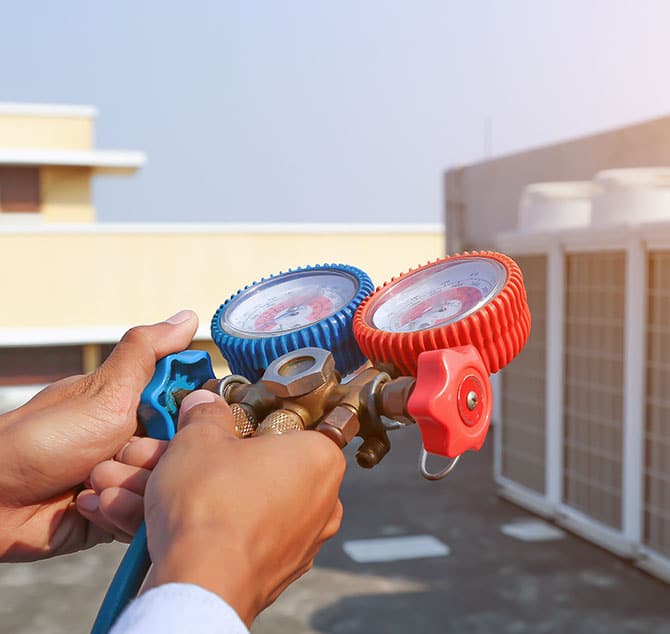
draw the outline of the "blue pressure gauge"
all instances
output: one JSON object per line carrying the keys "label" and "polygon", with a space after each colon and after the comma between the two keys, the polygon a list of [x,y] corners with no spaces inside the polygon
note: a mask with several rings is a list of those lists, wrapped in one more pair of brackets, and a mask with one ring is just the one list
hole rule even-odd
{"label": "blue pressure gauge", "polygon": [[344,375],[356,370],[365,360],[352,334],[353,315],[358,306],[374,289],[371,279],[358,268],[340,264],[325,264],[300,268],[262,279],[236,293],[219,308],[213,317],[211,327],[212,337],[234,373],[242,375],[252,381],[258,380],[271,362],[287,352],[306,347],[319,347],[332,351],[337,370]]}

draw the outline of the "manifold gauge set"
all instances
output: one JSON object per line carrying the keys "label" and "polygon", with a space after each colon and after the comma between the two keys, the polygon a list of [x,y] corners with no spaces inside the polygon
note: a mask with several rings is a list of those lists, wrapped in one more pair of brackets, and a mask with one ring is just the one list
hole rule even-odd
{"label": "manifold gauge set", "polygon": [[[310,429],[324,433],[342,448],[359,437],[356,460],[364,469],[376,466],[390,450],[389,433],[413,424],[419,425],[422,441],[419,466],[422,475],[432,481],[446,476],[465,452],[482,448],[492,415],[492,393],[489,376],[513,360],[528,340],[531,319],[520,269],[511,258],[496,252],[474,252],[446,257],[411,270],[375,288],[367,274],[356,267],[340,264],[307,266],[263,278],[238,291],[220,306],[212,318],[211,335],[229,365],[231,375],[215,378],[209,354],[194,349],[167,356],[158,363],[153,378],[142,395],[138,416],[149,436],[168,440],[175,434],[180,402],[194,389],[214,390],[230,404],[240,438]],[[129,599],[137,594],[150,563],[146,550],[146,533],[143,526],[132,543],[111,586],[92,632],[106,632]],[[441,472],[429,473],[425,462],[429,453],[449,460]]]}

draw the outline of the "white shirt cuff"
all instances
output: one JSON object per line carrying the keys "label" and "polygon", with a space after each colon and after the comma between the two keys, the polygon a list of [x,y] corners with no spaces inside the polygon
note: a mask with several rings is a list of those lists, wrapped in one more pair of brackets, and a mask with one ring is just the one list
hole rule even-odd
{"label": "white shirt cuff", "polygon": [[131,603],[120,616],[109,634],[180,634],[191,631],[206,634],[249,634],[248,630],[233,608],[217,595],[196,585],[180,583],[169,583],[149,590]]}

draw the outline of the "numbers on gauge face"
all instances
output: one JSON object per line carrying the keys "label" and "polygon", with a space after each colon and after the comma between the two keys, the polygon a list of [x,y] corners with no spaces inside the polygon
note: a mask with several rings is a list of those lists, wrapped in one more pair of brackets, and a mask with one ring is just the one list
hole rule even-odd
{"label": "numbers on gauge face", "polygon": [[505,283],[506,275],[504,267],[494,259],[477,257],[443,262],[408,275],[382,292],[371,310],[371,325],[378,329],[391,332],[411,332],[444,326],[467,316],[495,297]]}
{"label": "numbers on gauge face", "polygon": [[294,293],[270,307],[258,315],[253,324],[253,331],[266,333],[290,331],[317,322],[338,310],[337,298],[325,290],[320,294],[314,289],[309,289],[313,292]]}
{"label": "numbers on gauge face", "polygon": [[330,316],[346,306],[355,296],[358,290],[358,283],[354,277],[343,271],[298,271],[268,280],[248,289],[232,301],[228,309],[221,315],[221,327],[231,333],[254,337],[262,337],[270,334],[287,333],[306,327]]}
{"label": "numbers on gauge face", "polygon": [[420,300],[397,318],[396,323],[399,332],[406,332],[429,329],[443,325],[452,320],[455,315],[465,312],[477,304],[482,298],[481,291],[471,286],[455,288],[444,288],[434,295],[426,299]]}

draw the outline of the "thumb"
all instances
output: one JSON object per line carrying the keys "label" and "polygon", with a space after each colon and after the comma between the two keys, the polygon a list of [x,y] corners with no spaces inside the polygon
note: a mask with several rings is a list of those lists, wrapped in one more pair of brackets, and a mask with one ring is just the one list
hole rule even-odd
{"label": "thumb", "polygon": [[229,436],[236,437],[234,416],[229,406],[223,398],[208,390],[196,390],[184,398],[181,404],[178,421],[178,433],[187,427],[191,426],[207,424],[213,425],[222,430]]}
{"label": "thumb", "polygon": [[162,323],[134,328],[128,331],[102,366],[91,375],[54,386],[50,393],[38,395],[14,416],[18,423],[3,426],[0,442],[0,493],[12,496],[26,504],[32,504],[62,493],[84,481],[96,464],[113,456],[130,438],[137,425],[136,412],[142,391],[153,375],[157,360],[170,353],[180,351],[188,346],[197,328],[198,318],[192,311],[183,311]]}
{"label": "thumb", "polygon": [[190,344],[198,326],[198,317],[193,311],[183,310],[166,320],[157,324],[134,327],[127,332],[116,346],[108,358],[93,375],[93,382],[103,390],[114,395],[115,401],[136,409],[142,391],[154,375],[156,363],[166,355],[184,350]]}

